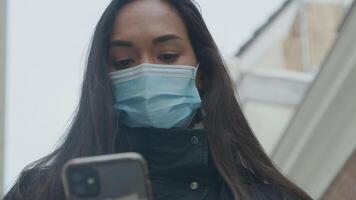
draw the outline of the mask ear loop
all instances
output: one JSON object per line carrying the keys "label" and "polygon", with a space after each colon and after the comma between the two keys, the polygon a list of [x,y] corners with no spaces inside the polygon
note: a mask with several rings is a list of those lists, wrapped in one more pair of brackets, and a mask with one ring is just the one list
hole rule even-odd
{"label": "mask ear loop", "polygon": [[[203,118],[205,118],[206,114],[205,110],[201,107],[200,110],[202,117]],[[196,76],[200,66],[200,62],[199,62],[196,68],[195,73],[195,79],[196,81]]]}
{"label": "mask ear loop", "polygon": [[198,66],[197,64],[194,76],[195,80],[197,77],[196,76],[200,66],[200,63],[198,63]]}

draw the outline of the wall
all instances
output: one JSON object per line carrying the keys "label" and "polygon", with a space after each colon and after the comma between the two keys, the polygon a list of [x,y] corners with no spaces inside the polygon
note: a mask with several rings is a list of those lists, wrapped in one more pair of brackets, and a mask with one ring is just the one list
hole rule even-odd
{"label": "wall", "polygon": [[268,154],[272,153],[272,152],[283,133],[300,102],[303,98],[306,91],[314,78],[313,74],[304,73],[285,70],[257,69],[249,71],[241,71],[239,79],[236,83],[238,94],[238,96],[246,116],[255,134]]}
{"label": "wall", "polygon": [[356,195],[356,187],[355,189],[356,181],[356,150],[339,173],[334,179],[332,183],[329,187],[327,191],[322,198],[324,200],[336,200],[334,199],[343,200],[348,200],[353,199]]}
{"label": "wall", "polygon": [[5,111],[5,66],[6,58],[5,60],[6,54],[5,56],[6,42],[6,0],[0,0],[0,198],[2,195],[3,182],[3,178],[4,162],[3,164],[4,158],[4,124],[5,117],[4,119]]}

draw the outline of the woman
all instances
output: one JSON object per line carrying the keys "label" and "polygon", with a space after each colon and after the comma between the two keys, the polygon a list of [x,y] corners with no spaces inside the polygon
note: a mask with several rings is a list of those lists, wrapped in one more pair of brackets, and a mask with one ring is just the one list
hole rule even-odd
{"label": "woman", "polygon": [[190,0],[113,0],[103,14],[96,27],[89,53],[79,106],[66,138],[54,152],[27,167],[22,173],[15,184],[4,199],[46,199],[55,200],[64,198],[60,175],[62,166],[71,158],[132,151],[140,153],[146,158],[149,166],[149,173],[155,200],[196,199],[311,199],[308,195],[279,172],[268,157],[254,135],[245,118],[234,95],[234,90],[226,69],[218,50],[195,4]]}

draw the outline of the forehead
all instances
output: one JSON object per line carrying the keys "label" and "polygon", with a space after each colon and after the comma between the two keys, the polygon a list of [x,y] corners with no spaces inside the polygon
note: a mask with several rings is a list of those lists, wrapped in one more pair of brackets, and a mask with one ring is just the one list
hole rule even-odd
{"label": "forehead", "polygon": [[139,37],[154,37],[159,36],[165,34],[175,34],[180,36],[183,38],[187,38],[187,31],[183,21],[179,15],[178,11],[168,3],[164,1],[160,0],[135,0],[121,8],[116,17],[113,28],[112,38],[131,39]]}

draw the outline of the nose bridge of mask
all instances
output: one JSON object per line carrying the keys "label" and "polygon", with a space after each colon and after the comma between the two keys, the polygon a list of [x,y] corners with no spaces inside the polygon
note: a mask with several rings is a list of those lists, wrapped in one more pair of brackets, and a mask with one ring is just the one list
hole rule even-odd
{"label": "nose bridge of mask", "polygon": [[183,76],[190,77],[196,79],[196,76],[199,65],[199,63],[197,67],[186,65],[164,65],[158,64],[142,63],[144,64],[137,65],[137,66],[126,69],[113,72],[109,74],[112,80],[116,83],[123,82],[130,79],[141,76],[145,74],[155,74],[171,76]]}

